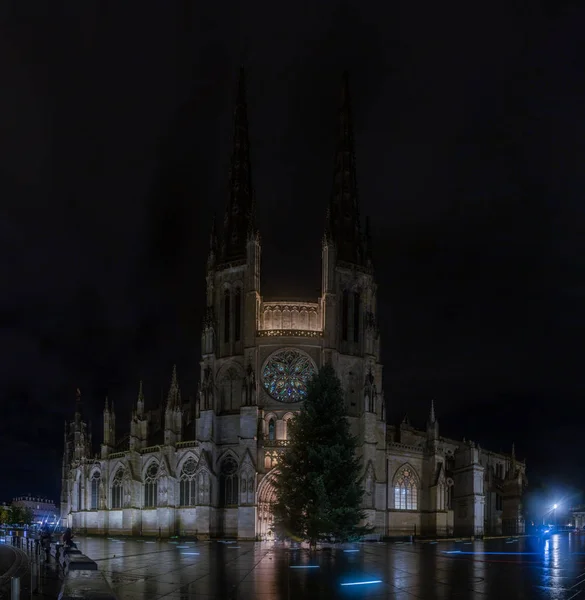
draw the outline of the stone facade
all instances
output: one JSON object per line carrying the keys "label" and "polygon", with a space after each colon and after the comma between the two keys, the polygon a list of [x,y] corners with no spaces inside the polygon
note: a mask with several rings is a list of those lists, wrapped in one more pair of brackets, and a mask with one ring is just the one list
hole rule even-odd
{"label": "stone facade", "polygon": [[115,410],[106,402],[101,456],[92,456],[89,433],[81,415],[80,395],[74,421],[66,426],[63,466],[62,514],[74,528],[100,534],[229,536],[247,540],[273,536],[271,505],[274,499],[272,480],[278,469],[278,457],[287,448],[287,423],[300,408],[308,378],[327,361],[333,365],[343,385],[349,421],[359,441],[359,455],[363,466],[364,508],[368,522],[375,527],[375,535],[481,535],[486,531],[500,532],[506,523],[510,533],[522,532],[521,499],[525,468],[515,457],[487,453],[474,444],[441,438],[433,406],[425,432],[415,430],[405,421],[399,427],[387,426],[380,357],[376,286],[367,223],[364,231],[360,228],[348,86],[344,78],[334,184],[321,247],[322,281],[320,297],[305,302],[263,298],[260,290],[262,245],[256,225],[248,140],[244,82],[242,72],[235,112],[234,149],[230,174],[230,196],[221,233],[212,230],[206,280],[206,312],[202,330],[199,392],[193,404],[183,404],[175,371],[165,405],[147,412],[141,389],[134,407],[129,434],[116,444]]}

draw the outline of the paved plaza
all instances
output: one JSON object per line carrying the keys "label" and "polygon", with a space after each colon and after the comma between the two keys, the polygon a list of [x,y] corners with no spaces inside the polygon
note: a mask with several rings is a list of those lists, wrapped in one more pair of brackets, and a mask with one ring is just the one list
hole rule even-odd
{"label": "paved plaza", "polygon": [[191,542],[142,540],[123,538],[78,538],[79,549],[97,562],[121,600],[165,598],[169,600],[208,599],[215,598],[245,600],[266,599],[388,598],[400,600],[433,599],[484,599],[569,600],[585,598],[585,536],[564,534],[547,539],[529,538],[488,540],[484,542],[452,542],[401,544],[368,543],[321,551],[313,555],[304,549],[291,549],[279,544],[243,542]]}

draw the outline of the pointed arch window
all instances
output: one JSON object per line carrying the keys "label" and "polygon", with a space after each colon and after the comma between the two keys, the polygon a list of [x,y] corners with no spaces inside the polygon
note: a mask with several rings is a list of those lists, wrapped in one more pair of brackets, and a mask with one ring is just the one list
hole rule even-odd
{"label": "pointed arch window", "polygon": [[83,510],[83,503],[82,505],[83,496],[82,481],[81,476],[78,480],[77,489],[78,493],[77,504],[77,510],[79,511]]}
{"label": "pointed arch window", "polygon": [[123,506],[123,480],[124,472],[121,467],[116,473],[113,480],[111,492],[111,503],[112,509],[121,509]]}
{"label": "pointed arch window", "polygon": [[268,439],[272,441],[276,439],[275,428],[275,421],[272,417],[269,421],[268,426]]}
{"label": "pointed arch window", "polygon": [[92,476],[91,481],[91,510],[97,510],[99,507],[99,491],[101,479],[99,471],[95,471]]}
{"label": "pointed arch window", "polygon": [[230,341],[230,319],[231,315],[230,296],[230,291],[225,289],[224,296],[224,342],[227,343]]}
{"label": "pointed arch window", "polygon": [[242,295],[241,290],[242,289],[238,288],[235,293],[234,304],[234,334],[236,342],[240,341],[241,335],[241,323]]}
{"label": "pointed arch window", "polygon": [[348,290],[343,290],[342,297],[342,315],[341,319],[342,321],[341,325],[342,333],[342,340],[347,342],[348,336],[348,329],[349,307],[349,294]]}
{"label": "pointed arch window", "polygon": [[288,440],[289,426],[289,418],[285,418],[283,421],[283,438],[284,440]]}
{"label": "pointed arch window", "polygon": [[416,483],[416,479],[413,472],[410,468],[406,467],[402,468],[395,479],[394,490],[394,508],[397,510],[418,510],[418,491]]}
{"label": "pointed arch window", "polygon": [[238,475],[238,465],[234,458],[230,457],[226,457],[222,463],[220,477],[220,507],[226,507],[236,505],[238,504],[238,484],[239,480]]}
{"label": "pointed arch window", "polygon": [[144,508],[153,508],[157,506],[158,494],[158,474],[159,468],[157,463],[152,462],[147,469],[144,484]]}
{"label": "pointed arch window", "polygon": [[361,301],[359,292],[354,292],[354,304],[353,308],[354,316],[353,314],[354,319],[353,330],[354,342],[359,342],[360,328],[360,311],[361,313],[360,301]]}
{"label": "pointed arch window", "polygon": [[188,458],[185,462],[182,468],[180,478],[180,487],[179,502],[180,506],[192,506],[197,504],[196,483],[196,461],[192,458]]}
{"label": "pointed arch window", "polygon": [[210,504],[211,493],[212,489],[210,475],[205,471],[200,471],[198,475],[198,489],[199,505],[206,505]]}

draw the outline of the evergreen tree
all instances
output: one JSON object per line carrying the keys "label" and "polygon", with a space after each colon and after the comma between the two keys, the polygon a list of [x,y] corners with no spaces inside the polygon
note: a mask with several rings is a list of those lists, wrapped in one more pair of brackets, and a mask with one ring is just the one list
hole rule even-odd
{"label": "evergreen tree", "polygon": [[274,514],[277,527],[290,536],[308,540],[313,548],[319,540],[345,541],[357,538],[372,529],[359,525],[364,516],[361,506],[364,491],[361,484],[361,468],[356,453],[357,439],[350,433],[350,426],[345,409],[341,384],[332,366],[327,363],[309,383],[307,397],[299,413],[288,425],[289,446],[279,459],[278,472],[274,480],[276,499]]}

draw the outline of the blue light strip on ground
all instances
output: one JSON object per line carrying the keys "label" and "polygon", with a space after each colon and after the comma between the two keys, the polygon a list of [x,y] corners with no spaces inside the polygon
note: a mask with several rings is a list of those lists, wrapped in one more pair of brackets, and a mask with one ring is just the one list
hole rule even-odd
{"label": "blue light strip on ground", "polygon": [[487,552],[479,551],[475,552],[471,551],[470,552],[457,550],[451,551],[443,551],[443,553],[448,554],[474,555],[519,555],[517,556],[526,555],[539,555],[542,553],[532,552]]}
{"label": "blue light strip on ground", "polygon": [[319,565],[294,565],[290,566],[291,569],[295,569],[314,568],[319,568]]}
{"label": "blue light strip on ground", "polygon": [[356,582],[342,583],[341,586],[349,586],[366,585],[373,584],[382,583],[382,580],[369,580],[371,581]]}

